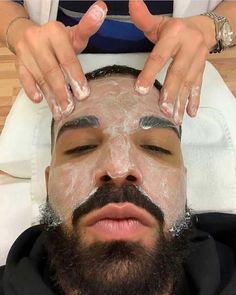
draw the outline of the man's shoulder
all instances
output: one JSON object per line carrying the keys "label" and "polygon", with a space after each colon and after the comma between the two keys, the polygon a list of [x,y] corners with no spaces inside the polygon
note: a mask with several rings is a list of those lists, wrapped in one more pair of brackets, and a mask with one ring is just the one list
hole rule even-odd
{"label": "man's shoulder", "polygon": [[222,213],[205,213],[203,214],[197,214],[196,217],[197,221],[196,225],[197,229],[205,232],[211,236],[214,240],[216,243],[220,243],[225,245],[230,248],[234,252],[236,257],[236,214]]}
{"label": "man's shoulder", "polygon": [[0,266],[0,295],[1,295],[5,294],[3,292],[3,278],[5,267],[6,266]]}

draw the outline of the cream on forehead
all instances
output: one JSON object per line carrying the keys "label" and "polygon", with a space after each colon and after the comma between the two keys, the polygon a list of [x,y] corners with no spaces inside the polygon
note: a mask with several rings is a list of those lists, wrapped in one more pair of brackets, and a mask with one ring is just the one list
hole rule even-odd
{"label": "cream on forehead", "polygon": [[91,93],[87,100],[77,101],[74,112],[69,116],[65,118],[55,124],[55,134],[57,134],[59,129],[67,122],[72,120],[81,116],[89,116],[93,115],[97,117],[102,127],[109,128],[105,131],[109,133],[120,132],[130,133],[139,127],[140,118],[147,116],[154,116],[167,119],[175,126],[173,119],[168,118],[161,112],[158,104],[159,94],[159,90],[155,87],[152,88],[148,94],[144,96],[137,93],[134,89],[135,77],[128,75],[120,75],[116,74],[108,77],[104,77],[89,81]]}

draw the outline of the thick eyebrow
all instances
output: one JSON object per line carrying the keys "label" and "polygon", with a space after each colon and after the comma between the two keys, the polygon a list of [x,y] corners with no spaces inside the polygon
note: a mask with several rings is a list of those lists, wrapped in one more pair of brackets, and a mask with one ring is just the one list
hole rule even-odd
{"label": "thick eyebrow", "polygon": [[146,117],[142,117],[139,122],[139,127],[143,129],[160,128],[167,128],[172,130],[176,133],[180,140],[181,138],[181,130],[173,123],[167,119],[159,117],[153,116],[144,116]]}
{"label": "thick eyebrow", "polygon": [[57,140],[65,131],[69,129],[86,128],[95,128],[99,127],[99,121],[97,117],[95,116],[82,116],[67,122],[61,127],[59,131],[57,136]]}

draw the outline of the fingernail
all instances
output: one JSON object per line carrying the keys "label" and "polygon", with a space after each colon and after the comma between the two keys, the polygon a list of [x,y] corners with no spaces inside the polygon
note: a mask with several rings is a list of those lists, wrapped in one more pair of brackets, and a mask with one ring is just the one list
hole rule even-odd
{"label": "fingernail", "polygon": [[65,108],[63,110],[59,105],[62,116],[67,116],[73,112],[75,106],[73,96],[71,92],[70,91],[67,86],[65,86],[67,94],[67,104]]}
{"label": "fingernail", "polygon": [[170,115],[172,116],[174,111],[174,107],[172,103],[164,102],[161,104],[161,109],[169,115]]}
{"label": "fingernail", "polygon": [[175,112],[174,118],[173,118],[176,125],[181,125],[182,123],[182,119],[177,112],[176,114]]}
{"label": "fingernail", "polygon": [[106,13],[101,7],[97,5],[93,5],[90,10],[89,13],[89,14],[93,20],[98,21],[100,21],[104,19],[106,14]]}
{"label": "fingernail", "polygon": [[62,118],[61,111],[60,107],[57,105],[58,106],[54,105],[52,108],[52,112],[53,116],[56,121],[60,120]]}
{"label": "fingernail", "polygon": [[61,108],[57,103],[55,99],[56,98],[51,98],[52,109],[52,113],[55,120],[57,121],[61,119],[62,117]]}
{"label": "fingernail", "polygon": [[182,118],[179,113],[178,109],[176,109],[173,117],[174,123],[177,125],[181,125],[182,121]]}
{"label": "fingernail", "polygon": [[43,98],[43,96],[41,92],[36,91],[33,97],[33,101],[36,102],[41,102],[41,101]]}
{"label": "fingernail", "polygon": [[197,114],[198,109],[197,106],[192,106],[191,109],[191,114],[194,118]]}
{"label": "fingernail", "polygon": [[168,99],[168,91],[166,90],[167,89],[163,87],[161,90],[160,97],[160,102],[162,105],[164,101],[165,103]]}
{"label": "fingernail", "polygon": [[181,116],[179,111],[180,109],[180,96],[177,96],[175,103],[174,109],[175,108],[173,116],[174,121],[176,125],[181,125],[182,121],[182,116]]}
{"label": "fingernail", "polygon": [[79,82],[74,81],[73,83],[73,87],[72,87],[74,94],[79,101],[86,99],[89,95],[90,94],[90,90],[87,84],[86,83],[83,87]]}
{"label": "fingernail", "polygon": [[150,90],[150,86],[146,87],[143,86],[139,84],[139,81],[137,81],[137,83],[135,85],[135,92],[136,90],[139,94],[144,95],[148,94],[148,93]]}

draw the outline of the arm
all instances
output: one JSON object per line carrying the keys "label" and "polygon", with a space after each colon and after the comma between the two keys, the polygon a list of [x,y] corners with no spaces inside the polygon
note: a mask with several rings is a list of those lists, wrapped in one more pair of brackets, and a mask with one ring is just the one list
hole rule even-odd
{"label": "arm", "polygon": [[[192,22],[198,27],[199,27],[199,30],[203,31],[209,49],[213,47],[214,46],[216,42],[215,35],[215,28],[214,21],[206,16],[200,16],[195,16],[187,18]],[[236,44],[236,16],[235,18],[236,12],[236,1],[229,0],[225,0],[217,6],[215,10],[213,12],[217,14],[218,15],[226,17],[230,23],[233,29],[234,34],[233,39],[233,44]]]}
{"label": "arm", "polygon": [[[82,52],[87,45],[90,37],[95,34],[102,24],[106,16],[107,10],[106,4],[102,1],[95,2],[88,10],[81,19],[79,23],[72,27],[67,27],[63,24],[57,21],[50,21],[42,25],[39,25],[23,17],[28,17],[26,10],[21,6],[9,0],[0,1],[0,41],[9,46],[16,55],[16,66],[20,81],[27,95],[33,102],[38,103],[45,97],[52,111],[54,118],[58,120],[65,117],[73,111],[76,100],[81,100],[87,98],[89,94],[89,89],[87,81],[77,56],[77,54]],[[7,33],[7,42],[6,41],[6,31]]]}
{"label": "arm", "polygon": [[[0,42],[6,46],[6,32],[8,27],[12,20],[16,18],[17,17],[28,17],[28,15],[24,7],[10,0],[3,0],[5,1],[0,1]],[[14,48],[14,44],[15,44],[21,39],[24,32],[26,28],[30,27],[28,26],[37,25],[32,21],[27,19],[21,18],[23,19],[18,19],[16,22],[11,25],[9,29],[8,40],[11,47]],[[16,29],[16,33],[12,33],[15,31]]]}
{"label": "arm", "polygon": [[[135,1],[129,0],[129,9],[131,18],[133,22],[139,29],[143,31],[146,37],[155,44],[143,68],[136,81],[135,88],[139,93],[144,94],[148,93],[153,84],[156,76],[171,57],[172,61],[168,69],[160,94],[158,103],[163,113],[173,119],[177,125],[181,124],[185,110],[192,117],[196,116],[200,101],[200,94],[205,64],[210,49],[217,44],[214,20],[205,15],[200,15],[189,17],[173,18],[162,16],[152,15],[143,1]],[[221,3],[214,11],[217,15],[226,17],[231,24],[234,31],[234,43],[236,43],[236,2],[228,0]]]}

